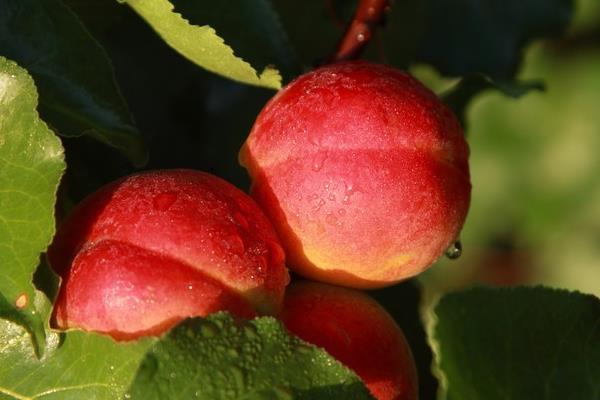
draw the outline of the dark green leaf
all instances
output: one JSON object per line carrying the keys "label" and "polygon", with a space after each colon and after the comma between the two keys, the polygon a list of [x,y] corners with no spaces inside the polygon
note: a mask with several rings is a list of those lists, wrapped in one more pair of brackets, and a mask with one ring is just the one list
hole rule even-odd
{"label": "dark green leaf", "polygon": [[573,0],[426,0],[425,28],[417,55],[417,60],[428,62],[440,70],[444,75],[461,76],[479,72],[497,78],[508,78],[514,76],[520,63],[523,47],[533,39],[555,36],[562,33],[567,26],[573,13]]}
{"label": "dark green leaf", "polygon": [[504,80],[496,80],[480,73],[467,76],[461,79],[457,85],[451,89],[443,96],[443,100],[450,106],[464,125],[466,120],[466,109],[470,101],[478,94],[488,89],[495,89],[512,98],[518,98],[533,90],[544,90],[546,86],[540,81],[525,81],[525,82],[506,79]]}
{"label": "dark green leaf", "polygon": [[86,134],[121,150],[137,165],[143,164],[147,156],[142,140],[131,120],[130,114],[115,82],[112,68],[104,51],[69,9],[58,0],[5,0],[0,6],[0,54],[15,60],[29,71],[35,79],[40,95],[40,112],[45,120],[62,135],[71,136]]}
{"label": "dark green leaf", "polygon": [[214,28],[219,34],[237,53],[242,58],[259,70],[263,69],[269,65],[277,65],[287,81],[298,75],[301,71],[301,66],[277,15],[268,0],[227,0],[215,2],[200,2],[193,0],[173,0],[175,11],[180,13],[194,25],[208,25]]}
{"label": "dark green leaf", "polygon": [[148,400],[157,399],[269,399],[276,398],[311,399],[370,399],[368,392],[356,375],[323,351],[288,334],[279,321],[266,317],[247,322],[236,321],[227,314],[219,313],[204,319],[187,320],[175,328],[151,349],[141,365],[130,392],[132,398]]}
{"label": "dark green leaf", "polygon": [[46,400],[80,400],[85,399],[108,400],[122,399],[132,379],[141,359],[153,340],[146,340],[133,343],[117,343],[107,337],[79,332],[62,333],[48,332],[46,339],[46,354],[39,360],[33,352],[28,334],[22,327],[6,320],[0,320],[0,399],[25,399],[42,398]]}
{"label": "dark green leaf", "polygon": [[231,47],[226,44],[213,28],[207,25],[201,26],[192,25],[178,13],[174,12],[173,5],[167,0],[119,0],[127,4],[147,22],[163,39],[167,44],[192,62],[210,71],[240,82],[279,90],[281,86],[281,77],[276,69],[271,66],[266,66],[260,74],[245,61],[235,56]]}
{"label": "dark green leaf", "polygon": [[337,42],[341,37],[345,28],[345,24],[354,11],[355,1],[338,1],[308,0],[302,1],[270,0],[274,8],[278,13],[289,36],[291,42],[297,52],[302,64],[310,68],[328,57],[335,48]]}
{"label": "dark green leaf", "polygon": [[36,312],[34,305],[35,292],[32,283],[32,278],[40,256],[50,242],[54,233],[54,207],[56,191],[65,166],[63,151],[60,141],[39,118],[36,110],[37,94],[33,81],[26,71],[13,62],[0,56],[0,316],[8,317],[26,327],[37,339],[36,343],[43,342],[43,322],[47,316]]}
{"label": "dark green leaf", "polygon": [[479,288],[445,296],[435,309],[438,321],[434,337],[439,343],[438,361],[447,381],[447,400],[465,400],[478,399],[544,400],[557,399],[597,399],[600,391],[600,300],[594,296],[554,289],[521,287],[513,289],[487,289]]}

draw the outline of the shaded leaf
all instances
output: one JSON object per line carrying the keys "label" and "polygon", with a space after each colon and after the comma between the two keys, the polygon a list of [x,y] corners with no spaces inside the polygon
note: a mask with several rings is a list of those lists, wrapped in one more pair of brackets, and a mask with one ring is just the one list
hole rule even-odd
{"label": "shaded leaf", "polygon": [[553,399],[595,399],[600,392],[600,308],[600,300],[594,296],[554,289],[521,287],[513,289],[474,289],[444,296],[435,309],[438,321],[435,331],[435,338],[439,343],[438,361],[447,381],[447,399],[469,400],[474,399],[548,400]]}
{"label": "shaded leaf", "polygon": [[120,0],[134,9],[163,39],[170,46],[192,62],[210,71],[240,82],[279,90],[281,86],[281,77],[278,71],[269,65],[259,74],[245,61],[235,56],[232,49],[217,34],[214,29],[209,26],[198,26],[192,25],[178,13],[174,12],[172,4],[167,0]]}
{"label": "shaded leaf", "polygon": [[443,99],[459,118],[464,127],[466,119],[466,109],[471,100],[480,93],[488,89],[495,89],[507,96],[514,98],[518,98],[534,90],[545,90],[545,85],[540,81],[519,81],[507,79],[503,80],[501,79],[497,80],[483,74],[477,73],[465,77],[460,80],[456,86],[443,95]]}
{"label": "shaded leaf", "polygon": [[354,11],[356,4],[355,0],[332,1],[314,0],[297,1],[279,0],[269,0],[275,10],[279,16],[288,35],[291,43],[298,55],[302,64],[307,68],[311,68],[323,61],[335,50],[336,44],[340,39],[345,29],[345,25],[350,19]]}
{"label": "shaded leaf", "polygon": [[186,320],[174,329],[151,349],[141,365],[130,392],[131,398],[148,400],[157,399],[269,399],[273,398],[314,399],[370,399],[368,392],[357,376],[322,350],[306,343],[288,333],[276,319],[266,317],[247,322],[237,321],[225,313],[218,313],[207,318]]}
{"label": "shaded leaf", "polygon": [[137,165],[144,164],[147,156],[141,137],[133,125],[129,112],[116,84],[111,65],[104,51],[70,10],[58,0],[6,0],[1,4],[0,21],[0,54],[15,60],[30,72],[34,78],[40,94],[40,113],[47,122],[65,136],[89,135],[105,143],[118,148]]}
{"label": "shaded leaf", "polygon": [[513,77],[521,61],[523,47],[533,39],[555,36],[563,33],[569,22],[573,13],[573,0],[482,0],[478,1],[464,0],[427,0],[425,14],[425,28],[415,59],[432,64],[445,75],[460,76],[475,73],[481,73],[497,78]]}
{"label": "shaded leaf", "polygon": [[47,316],[36,312],[34,305],[35,292],[31,280],[39,261],[40,253],[44,252],[54,235],[54,207],[56,192],[60,178],[65,168],[63,149],[59,140],[39,117],[36,110],[37,94],[33,81],[26,71],[10,60],[0,57],[0,316],[8,317],[26,327],[43,344],[43,322]]}

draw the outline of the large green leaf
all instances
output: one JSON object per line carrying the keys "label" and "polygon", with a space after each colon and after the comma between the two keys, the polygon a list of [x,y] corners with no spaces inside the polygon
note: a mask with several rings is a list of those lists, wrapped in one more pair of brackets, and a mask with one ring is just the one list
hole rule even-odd
{"label": "large green leaf", "polygon": [[167,0],[120,0],[131,7],[174,49],[194,63],[210,71],[240,82],[279,90],[281,86],[281,77],[278,71],[269,65],[259,74],[245,61],[235,56],[233,51],[215,31],[211,26],[196,26],[191,24],[179,14],[173,11],[173,5]]}
{"label": "large green leaf", "polygon": [[247,322],[236,321],[224,312],[203,319],[188,320],[175,328],[162,340],[154,345],[142,363],[130,392],[131,398],[148,400],[157,399],[275,399],[279,398],[298,399],[370,399],[369,393],[356,375],[323,351],[288,334],[279,321],[266,317]]}
{"label": "large green leaf", "polygon": [[482,73],[495,78],[506,78],[514,76],[521,61],[523,47],[533,39],[558,35],[565,31],[573,12],[573,0],[426,0],[425,5],[425,29],[419,44],[416,59],[430,63],[446,75],[459,76],[475,73]]}
{"label": "large green leaf", "polygon": [[0,316],[7,316],[29,328],[40,341],[43,337],[43,323],[47,315],[40,315],[34,308],[35,291],[32,282],[32,276],[39,261],[40,253],[44,251],[50,242],[54,233],[54,210],[55,196],[61,175],[65,167],[63,151],[60,141],[39,118],[36,110],[37,94],[33,81],[26,71],[10,60],[0,57]]}
{"label": "large green leaf", "polygon": [[111,64],[104,51],[70,10],[58,0],[7,0],[2,2],[0,16],[0,54],[16,61],[30,72],[34,78],[40,94],[40,112],[45,120],[62,135],[71,136],[86,134],[121,150],[137,165],[143,165],[147,156],[145,146],[131,119],[128,108],[117,87]]}
{"label": "large green leaf", "polygon": [[435,338],[439,343],[438,361],[446,379],[446,398],[450,400],[495,399],[527,400],[574,399],[597,399],[600,393],[600,300],[594,296],[554,289],[521,287],[513,289],[487,289],[479,288],[445,296],[435,309],[438,321],[435,331]]}
{"label": "large green leaf", "polygon": [[46,341],[46,351],[43,357],[37,358],[31,346],[28,333],[20,326],[5,320],[0,320],[0,399],[10,399],[79,400],[83,399],[108,400],[122,399],[131,381],[140,362],[152,340],[127,343],[117,343],[108,337],[80,332],[57,333],[49,332]]}

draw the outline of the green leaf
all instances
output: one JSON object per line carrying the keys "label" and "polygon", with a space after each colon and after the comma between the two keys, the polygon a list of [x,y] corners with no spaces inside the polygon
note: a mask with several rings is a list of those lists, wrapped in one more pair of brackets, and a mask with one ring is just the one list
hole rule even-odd
{"label": "green leaf", "polygon": [[0,54],[16,61],[30,72],[34,78],[40,94],[40,112],[44,119],[63,136],[89,135],[122,151],[135,165],[143,165],[147,157],[147,151],[139,134],[133,124],[128,108],[116,84],[111,64],[104,51],[70,10],[58,0],[5,0],[0,15]]}
{"label": "green leaf", "polygon": [[309,399],[370,399],[368,392],[357,376],[322,350],[289,335],[278,320],[267,317],[247,322],[237,321],[225,313],[218,313],[207,318],[186,320],[175,328],[162,340],[154,345],[142,363],[130,392],[132,399],[266,399],[278,398]]}
{"label": "green leaf", "polygon": [[192,25],[179,14],[173,11],[173,5],[167,0],[121,0],[135,10],[163,39],[170,46],[192,62],[210,71],[240,82],[277,90],[281,88],[281,77],[278,71],[272,67],[268,66],[259,75],[248,63],[234,55],[233,51],[215,31],[211,26],[198,26]]}
{"label": "green leaf", "polygon": [[176,12],[181,13],[184,18],[194,25],[208,25],[215,29],[219,34],[236,52],[240,57],[247,61],[257,69],[262,69],[269,65],[278,65],[287,82],[298,75],[302,69],[279,18],[268,0],[224,0],[212,2],[201,2],[193,0],[172,0]]}
{"label": "green leaf", "polygon": [[12,320],[26,326],[39,341],[43,342],[43,323],[47,315],[40,315],[34,308],[35,291],[31,281],[41,253],[46,249],[54,234],[54,207],[56,192],[60,178],[65,168],[63,149],[59,140],[39,118],[36,110],[37,94],[33,81],[26,71],[10,60],[0,57],[0,265],[0,316],[11,316]]}
{"label": "green leaf", "polygon": [[123,398],[126,391],[142,358],[154,339],[128,343],[117,343],[108,337],[76,331],[64,333],[49,332],[46,341],[46,354],[38,359],[32,350],[28,333],[20,326],[5,320],[0,320],[0,399],[30,399],[37,398],[61,400],[79,400],[83,399],[112,400]]}
{"label": "green leaf", "polygon": [[435,310],[438,320],[434,335],[439,344],[438,361],[447,381],[447,399],[469,400],[474,399],[548,400],[553,399],[597,399],[600,391],[600,300],[594,296],[554,289],[521,287],[513,289],[487,289],[479,288],[444,296]]}
{"label": "green leaf", "polygon": [[481,73],[475,73],[467,76],[461,79],[455,86],[442,96],[444,101],[449,105],[464,125],[466,120],[466,109],[471,100],[480,93],[488,89],[496,89],[505,95],[516,99],[534,90],[542,91],[546,89],[542,81],[519,81],[507,79],[494,79]]}
{"label": "green leaf", "polygon": [[523,47],[533,39],[555,36],[563,33],[569,22],[573,13],[573,0],[567,0],[427,0],[426,4],[425,17],[425,31],[422,35],[416,58],[432,64],[445,75],[460,76],[479,72],[494,77],[508,78],[514,76],[520,63]]}

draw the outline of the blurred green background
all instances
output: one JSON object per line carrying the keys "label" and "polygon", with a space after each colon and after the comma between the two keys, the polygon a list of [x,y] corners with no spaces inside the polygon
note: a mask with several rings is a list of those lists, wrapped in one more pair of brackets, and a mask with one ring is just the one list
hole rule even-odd
{"label": "blurred green background", "polygon": [[[576,2],[576,14],[566,37],[555,41],[536,42],[527,47],[518,77],[522,79],[543,79],[546,85],[546,92],[531,92],[516,100],[490,90],[475,97],[468,110],[468,139],[471,148],[472,204],[461,238],[464,247],[463,256],[457,260],[441,260],[421,278],[431,301],[442,292],[467,287],[477,283],[488,285],[539,284],[572,289],[600,296],[600,3],[596,0],[581,0]],[[411,71],[439,93],[452,85],[453,81],[440,78],[432,69],[421,65]]]}

